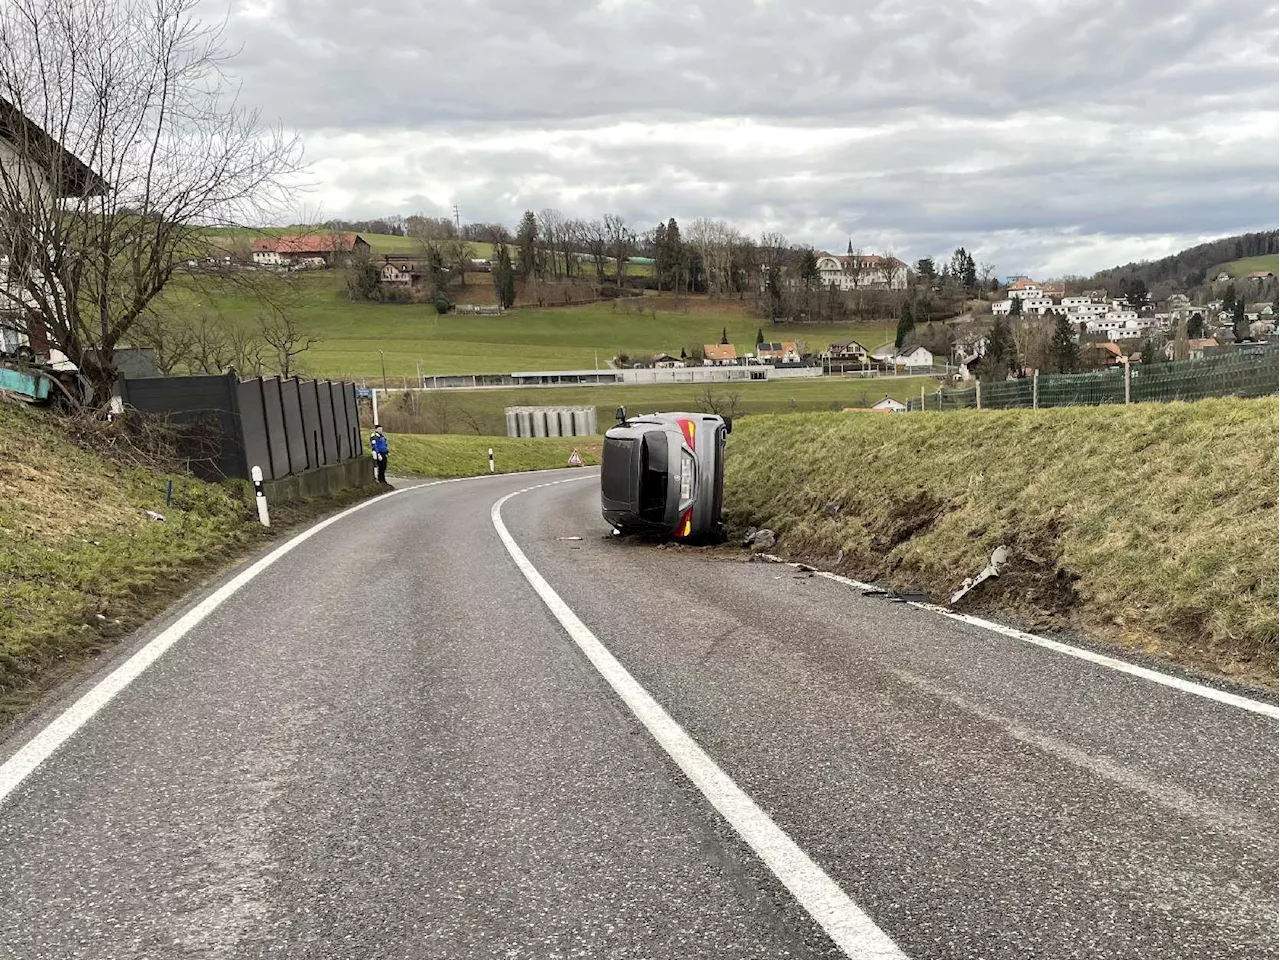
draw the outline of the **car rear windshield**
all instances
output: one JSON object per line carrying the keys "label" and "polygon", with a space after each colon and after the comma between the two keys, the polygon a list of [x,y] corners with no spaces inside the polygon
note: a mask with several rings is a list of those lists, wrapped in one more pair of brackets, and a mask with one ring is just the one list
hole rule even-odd
{"label": "car rear windshield", "polygon": [[633,502],[634,492],[631,487],[631,460],[635,441],[631,439],[605,437],[602,454],[601,493],[604,498],[615,503],[629,503]]}
{"label": "car rear windshield", "polygon": [[643,441],[641,460],[640,493],[640,515],[647,520],[660,523],[665,521],[668,478],[668,450],[666,434],[660,431],[654,431],[646,436]]}

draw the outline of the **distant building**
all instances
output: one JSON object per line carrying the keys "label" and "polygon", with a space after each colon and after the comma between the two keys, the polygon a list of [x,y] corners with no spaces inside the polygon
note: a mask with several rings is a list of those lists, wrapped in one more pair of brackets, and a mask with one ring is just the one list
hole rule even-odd
{"label": "distant building", "polygon": [[706,344],[703,349],[704,355],[704,364],[715,365],[730,365],[736,363],[737,359],[736,348],[731,344]]}
{"label": "distant building", "polygon": [[906,404],[887,395],[883,399],[872,405],[870,409],[879,411],[898,412],[904,412],[908,409]]}
{"label": "distant building", "polygon": [[899,353],[895,359],[895,365],[910,370],[927,369],[932,367],[934,362],[934,356],[929,350],[922,346],[917,345],[909,350]]}
{"label": "distant building", "polygon": [[907,265],[894,257],[887,256],[854,254],[850,245],[850,251],[843,257],[823,252],[817,259],[818,276],[822,283],[845,291],[859,289],[905,289],[907,284]]}
{"label": "distant building", "polygon": [[869,353],[865,347],[856,340],[832,342],[825,354],[824,359],[863,362],[868,358]]}
{"label": "distant building", "polygon": [[255,264],[267,266],[285,266],[302,262],[314,258],[319,258],[327,267],[346,266],[354,252],[369,249],[369,244],[356,233],[340,234],[317,234],[259,238],[252,244],[252,257]]}
{"label": "distant building", "polygon": [[756,355],[760,360],[771,363],[796,363],[801,361],[796,342],[770,342],[757,344]]}

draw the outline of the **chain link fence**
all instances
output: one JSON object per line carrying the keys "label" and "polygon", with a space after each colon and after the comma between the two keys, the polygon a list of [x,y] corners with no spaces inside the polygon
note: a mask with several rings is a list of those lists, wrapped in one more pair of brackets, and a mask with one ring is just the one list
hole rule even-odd
{"label": "chain link fence", "polygon": [[1060,375],[1034,375],[1001,382],[989,382],[952,390],[945,389],[908,400],[908,410],[1002,409],[1179,401],[1187,401],[1220,396],[1258,397],[1277,393],[1280,376],[1280,344],[1273,342],[1238,346],[1233,352],[1198,359],[1142,365],[1128,364],[1088,373]]}

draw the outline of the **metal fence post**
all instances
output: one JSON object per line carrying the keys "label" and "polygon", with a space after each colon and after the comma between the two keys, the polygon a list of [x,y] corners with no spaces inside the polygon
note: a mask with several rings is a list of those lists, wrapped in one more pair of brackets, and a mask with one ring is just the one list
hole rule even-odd
{"label": "metal fence post", "polygon": [[1033,402],[1032,406],[1033,410],[1038,409],[1039,391],[1039,372],[1038,369],[1033,371],[1032,380],[1033,394],[1032,398]]}

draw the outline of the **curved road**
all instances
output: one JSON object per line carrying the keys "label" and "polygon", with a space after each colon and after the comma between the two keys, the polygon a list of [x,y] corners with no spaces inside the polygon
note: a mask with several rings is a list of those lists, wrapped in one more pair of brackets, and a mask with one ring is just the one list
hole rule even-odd
{"label": "curved road", "polygon": [[[231,594],[27,775],[13,773],[39,728],[208,596],[194,597],[0,748],[0,872],[0,958],[746,958],[871,956],[925,958],[1266,958],[1277,953],[1277,732],[1275,719],[853,590],[790,568],[606,539],[592,474],[560,472],[431,485],[372,502],[314,534]],[[583,650],[597,639],[671,727],[706,752],[673,757]],[[562,603],[557,617],[514,561],[490,516],[495,500],[529,486],[570,479],[517,494],[500,509],[511,540]],[[704,761],[719,799],[685,773]],[[762,846],[738,821],[775,831]]]}

